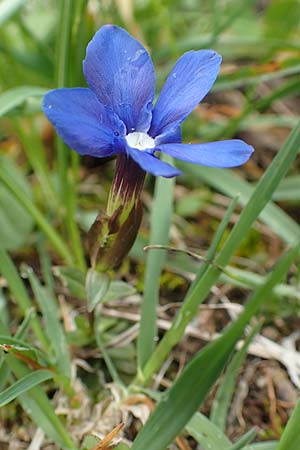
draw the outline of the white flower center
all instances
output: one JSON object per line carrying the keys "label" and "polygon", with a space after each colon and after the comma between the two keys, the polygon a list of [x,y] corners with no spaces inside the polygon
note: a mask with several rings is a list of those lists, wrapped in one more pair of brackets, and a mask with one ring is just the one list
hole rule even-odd
{"label": "white flower center", "polygon": [[140,150],[150,149],[155,147],[155,143],[154,139],[150,137],[147,133],[139,132],[135,132],[128,134],[126,137],[127,142],[129,146]]}

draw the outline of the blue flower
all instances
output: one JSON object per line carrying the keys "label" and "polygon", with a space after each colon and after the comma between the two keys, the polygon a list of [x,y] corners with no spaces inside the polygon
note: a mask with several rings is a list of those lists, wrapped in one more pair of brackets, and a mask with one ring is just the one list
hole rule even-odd
{"label": "blue flower", "polygon": [[181,174],[178,169],[160,160],[156,155],[162,152],[184,161],[214,167],[234,167],[246,162],[254,149],[239,139],[197,144],[181,144],[180,125],[210,90],[218,74],[222,57],[212,50],[189,51],[178,60],[170,74],[153,108],[153,103],[155,92],[155,74],[152,60],[144,47],[124,30],[114,25],[105,25],[97,32],[87,48],[83,69],[88,88],[65,88],[53,90],[46,94],[43,104],[44,112],[66,144],[80,154],[101,157],[124,154],[131,158],[145,171],[157,176],[172,177]]}

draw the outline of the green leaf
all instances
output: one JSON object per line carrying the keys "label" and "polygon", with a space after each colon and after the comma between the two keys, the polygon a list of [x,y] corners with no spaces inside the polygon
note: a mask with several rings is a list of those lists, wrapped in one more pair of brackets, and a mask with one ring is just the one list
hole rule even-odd
{"label": "green leaf", "polygon": [[275,33],[275,36],[280,27],[280,38],[283,39],[298,29],[299,22],[300,8],[299,2],[296,0],[273,0],[267,7],[264,17],[265,23],[265,31],[266,39],[273,39]]}
{"label": "green leaf", "polygon": [[127,283],[123,281],[115,280],[117,281],[111,281],[109,285],[109,287],[106,293],[103,298],[103,302],[107,302],[115,300],[132,295],[136,293],[136,289],[134,287]]}
{"label": "green leaf", "polygon": [[[277,442],[275,441],[270,441],[272,442],[258,443],[257,443],[244,447],[243,450],[275,450],[276,448]],[[285,450],[290,450],[288,449],[287,449]]]}
{"label": "green leaf", "polygon": [[186,426],[186,430],[200,445],[205,450],[228,450],[232,444],[229,440],[218,427],[205,416],[197,411],[193,416]]}
{"label": "green leaf", "polygon": [[107,350],[102,340],[101,331],[101,326],[100,326],[102,319],[99,311],[96,311],[95,317],[94,328],[94,335],[96,339],[97,344],[101,352],[103,358],[106,364],[108,370],[115,384],[124,387],[123,383],[120,378],[117,370],[110,355]]}
{"label": "green leaf", "polygon": [[[17,87],[9,90],[5,92],[0,95],[0,117],[6,114],[10,111],[21,105],[26,100],[30,97],[35,96],[42,96],[49,90],[41,87],[27,86],[20,86],[22,87]],[[9,0],[12,1],[14,0]]]}
{"label": "green leaf", "polygon": [[[149,358],[154,349],[157,332],[157,316],[156,312],[159,299],[160,279],[161,272],[166,256],[166,250],[148,250],[146,257],[144,289],[141,311],[140,329],[138,339],[138,368],[142,369],[144,365]],[[150,245],[157,244],[165,245],[168,244],[173,208],[173,196],[175,179],[168,179],[161,177],[157,177],[155,183],[155,187],[153,203],[151,215],[151,226]],[[163,156],[163,160],[169,163],[173,161],[169,156]]]}
{"label": "green leaf", "polygon": [[9,315],[8,302],[6,296],[5,296],[2,288],[0,288],[0,319],[4,327],[8,328],[9,326]]}
{"label": "green leaf", "polygon": [[[141,382],[145,384],[150,380],[155,371],[159,369],[171,350],[180,340],[188,324],[198,312],[199,305],[203,302],[209,293],[211,288],[216,282],[220,276],[220,272],[216,265],[225,267],[228,263],[254,222],[261,213],[271,199],[274,192],[293,162],[299,150],[300,130],[300,123],[294,128],[278,153],[259,182],[241,213],[240,217],[228,237],[224,245],[215,260],[215,264],[208,267],[206,271],[200,279],[197,277],[189,290],[184,302],[171,327],[160,342],[156,349],[149,359],[143,371]],[[300,229],[295,223],[296,229],[290,236],[286,236],[289,242],[298,242],[300,235]]]}
{"label": "green leaf", "polygon": [[53,377],[53,373],[47,370],[37,370],[37,371],[29,373],[20,379],[15,383],[11,386],[0,393],[0,407],[2,407],[14,400],[20,395],[24,393],[39,384]]}
{"label": "green leaf", "polygon": [[[61,279],[63,284],[68,290],[70,294],[74,296],[83,300],[86,299],[85,275],[80,269],[61,266],[56,266],[53,270],[54,274]],[[107,302],[115,300],[135,294],[136,290],[133,286],[123,281],[117,280],[112,280],[109,284],[108,290],[104,295],[102,301]]]}
{"label": "green leaf", "polygon": [[[16,249],[25,244],[33,227],[33,221],[31,216],[20,204],[14,196],[6,186],[6,185],[0,182],[0,227],[1,231],[0,236],[0,247],[11,250]],[[12,182],[16,184],[30,199],[31,195],[31,191],[30,187],[22,173],[8,158],[1,156],[0,159],[0,171],[5,171],[11,178]]]}
{"label": "green leaf", "polygon": [[232,396],[234,392],[236,386],[236,382],[239,372],[240,368],[243,363],[245,359],[247,354],[247,350],[252,340],[260,327],[261,326],[256,326],[252,331],[247,337],[243,345],[234,357],[228,366],[222,382],[219,387],[213,401],[210,418],[211,420],[219,429],[224,431],[226,427],[226,422],[228,414],[228,410],[230,406]]}
{"label": "green leaf", "polygon": [[290,418],[282,435],[276,450],[299,450],[300,446],[300,435],[299,431],[300,417],[300,401],[298,401]]}
{"label": "green leaf", "polygon": [[2,0],[0,4],[0,25],[2,25],[14,15],[27,0]]}
{"label": "green leaf", "polygon": [[59,311],[56,299],[52,296],[46,288],[42,286],[32,270],[29,266],[24,266],[24,269],[28,277],[36,299],[42,311],[45,324],[45,330],[49,338],[51,351],[55,354],[56,363],[61,374],[62,374],[69,378],[71,377],[71,367],[70,356],[64,332],[59,320]]}
{"label": "green leaf", "polygon": [[53,270],[54,274],[61,279],[64,286],[68,289],[69,293],[77,298],[84,300],[86,298],[85,279],[85,275],[80,269],[71,267],[60,266],[56,266]]}
{"label": "green leaf", "polygon": [[170,389],[165,393],[148,420],[133,443],[132,450],[164,450],[175,438],[197,410],[205,398],[220,374],[231,355],[246,326],[265,299],[269,292],[285,275],[299,250],[298,246],[289,251],[280,261],[269,275],[264,285],[258,288],[246,303],[245,308],[236,321],[225,330],[222,336],[209,344],[192,359]]}
{"label": "green leaf", "polygon": [[252,66],[241,67],[232,73],[226,74],[219,76],[217,81],[214,86],[212,90],[216,92],[239,87],[246,85],[251,85],[268,81],[290,75],[298,73],[300,68],[299,61],[296,57],[290,60],[287,60],[282,63],[279,70],[270,71],[268,68],[264,71],[261,70],[261,66],[256,64]]}
{"label": "green leaf", "polygon": [[[76,450],[76,447],[61,421],[55,412],[53,407],[46,394],[40,386],[36,386],[31,389],[30,392],[25,392],[18,397],[18,400],[24,409],[36,424],[39,427],[44,431],[47,436],[57,444],[61,448],[65,450]],[[28,368],[26,366],[11,355],[7,355],[6,359],[10,368],[16,376],[17,378],[21,378],[30,373]]]}
{"label": "green leaf", "polygon": [[[252,199],[255,191],[257,193],[256,198],[258,199],[262,198],[257,186],[252,186],[237,175],[231,170],[218,169],[185,164],[184,167],[184,171],[203,181],[209,185],[231,197],[235,197],[238,192],[239,194],[239,201],[244,207],[250,199],[251,197]],[[289,244],[291,244],[300,238],[300,228],[298,224],[280,208],[271,201],[270,197],[269,201],[265,208],[260,213],[259,218],[271,228],[280,237]]]}
{"label": "green leaf", "polygon": [[100,440],[98,437],[92,435],[88,435],[84,437],[82,445],[82,449],[80,450],[92,450],[97,446],[95,445],[99,444]]}
{"label": "green leaf", "polygon": [[110,278],[107,274],[99,272],[92,268],[88,270],[86,278],[86,288],[87,306],[88,312],[92,312],[94,310],[98,303],[102,302],[106,293],[108,292],[110,282]]}
{"label": "green leaf", "polygon": [[59,234],[55,229],[49,222],[48,218],[45,217],[33,202],[26,194],[15,180],[11,177],[9,173],[3,170],[0,170],[0,179],[3,183],[10,191],[27,212],[29,213],[44,233],[60,255],[68,264],[73,265],[73,257],[64,241]]}
{"label": "green leaf", "polygon": [[9,355],[15,355],[19,356],[20,355],[33,361],[47,369],[52,363],[51,359],[47,353],[41,351],[40,349],[29,344],[23,340],[15,337],[11,337],[5,330],[1,330],[6,332],[0,335],[0,344],[1,348],[5,351],[4,356]]}
{"label": "green leaf", "polygon": [[257,434],[257,430],[256,428],[252,428],[234,443],[229,449],[230,450],[240,450],[245,449],[245,446],[250,443],[254,440]]}
{"label": "green leaf", "polygon": [[275,192],[273,196],[273,200],[279,201],[292,202],[296,202],[300,200],[300,175],[294,175],[288,177],[283,180],[282,181]]}
{"label": "green leaf", "polygon": [[[27,316],[29,310],[31,310],[33,306],[33,302],[29,296],[27,291],[21,278],[18,273],[16,268],[12,260],[8,254],[4,250],[0,248],[0,272],[7,282],[10,290],[13,295],[18,306],[24,315]],[[44,349],[47,349],[49,344],[38,318],[34,314],[31,318],[31,325],[34,332],[39,341],[42,345]]]}

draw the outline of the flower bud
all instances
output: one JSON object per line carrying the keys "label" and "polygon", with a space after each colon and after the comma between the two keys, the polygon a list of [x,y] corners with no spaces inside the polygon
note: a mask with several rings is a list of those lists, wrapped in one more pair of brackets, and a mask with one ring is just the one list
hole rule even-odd
{"label": "flower bud", "polygon": [[121,153],[117,158],[115,175],[112,184],[109,196],[106,214],[103,215],[99,214],[88,233],[87,241],[91,262],[91,266],[101,271],[105,271],[116,268],[123,260],[130,250],[136,238],[142,218],[142,205],[140,199],[145,177],[145,172],[135,163],[131,157]]}

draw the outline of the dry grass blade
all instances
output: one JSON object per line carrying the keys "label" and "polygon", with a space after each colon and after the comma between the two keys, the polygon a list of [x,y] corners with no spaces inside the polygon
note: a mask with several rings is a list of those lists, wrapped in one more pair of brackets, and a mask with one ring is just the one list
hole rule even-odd
{"label": "dry grass blade", "polygon": [[117,445],[112,444],[111,446],[111,441],[118,435],[124,426],[124,423],[121,423],[118,425],[99,442],[92,450],[108,450],[112,449]]}

